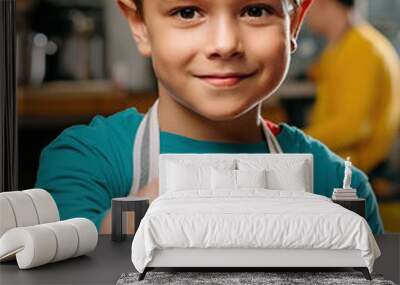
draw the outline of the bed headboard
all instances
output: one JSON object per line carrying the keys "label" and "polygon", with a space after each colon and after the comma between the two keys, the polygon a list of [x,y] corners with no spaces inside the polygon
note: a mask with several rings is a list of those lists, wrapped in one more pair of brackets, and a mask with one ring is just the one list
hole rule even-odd
{"label": "bed headboard", "polygon": [[289,162],[292,161],[304,161],[307,167],[305,167],[306,170],[305,177],[308,186],[306,190],[308,192],[313,193],[313,154],[251,154],[243,153],[239,154],[213,153],[208,153],[206,154],[160,154],[159,159],[159,180],[160,194],[163,194],[165,192],[166,170],[167,161],[182,160],[187,160],[194,164],[197,162],[207,161],[207,163],[217,162],[219,160],[231,160],[233,161],[240,158],[244,159],[267,160],[272,162],[277,160],[281,160]]}

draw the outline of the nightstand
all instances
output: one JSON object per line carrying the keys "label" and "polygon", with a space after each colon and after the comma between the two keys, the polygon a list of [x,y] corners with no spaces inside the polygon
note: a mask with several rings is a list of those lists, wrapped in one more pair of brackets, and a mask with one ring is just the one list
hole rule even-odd
{"label": "nightstand", "polygon": [[112,232],[111,239],[118,242],[122,241],[126,239],[126,229],[127,225],[126,218],[126,212],[135,212],[135,231],[138,229],[139,225],[147,210],[149,206],[149,199],[131,196],[127,197],[115,198],[112,199]]}
{"label": "nightstand", "polygon": [[340,205],[345,208],[354,212],[365,218],[365,199],[357,198],[353,198],[355,199],[347,200],[340,200],[332,199],[333,202]]}

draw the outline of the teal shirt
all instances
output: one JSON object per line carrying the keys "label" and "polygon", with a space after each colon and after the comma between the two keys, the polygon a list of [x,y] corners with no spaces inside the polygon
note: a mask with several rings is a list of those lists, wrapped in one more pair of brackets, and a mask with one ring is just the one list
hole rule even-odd
{"label": "teal shirt", "polygon": [[[132,182],[132,156],[135,134],[144,115],[140,113],[134,108],[130,108],[108,117],[96,116],[89,125],[78,125],[70,127],[65,130],[43,150],[41,154],[35,187],[45,189],[50,192],[58,207],[61,219],[67,219],[75,217],[84,217],[93,221],[99,229],[105,214],[111,206],[111,198],[128,196]],[[314,157],[314,193],[330,197],[334,188],[342,185],[344,171],[344,161],[320,142],[304,134],[301,130],[283,123],[277,138],[284,153],[312,153]],[[160,131],[160,153],[265,153],[269,152],[266,142],[248,144],[215,142],[195,140],[176,134]],[[383,228],[378,209],[376,198],[365,174],[357,168],[353,168],[352,187],[356,189],[359,197],[365,198],[367,202],[366,211],[367,220],[374,233],[383,233]]]}

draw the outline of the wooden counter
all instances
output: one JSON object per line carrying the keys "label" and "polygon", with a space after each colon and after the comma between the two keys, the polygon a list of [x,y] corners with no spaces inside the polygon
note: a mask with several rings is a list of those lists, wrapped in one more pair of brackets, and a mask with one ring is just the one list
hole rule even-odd
{"label": "wooden counter", "polygon": [[138,110],[142,112],[146,111],[156,99],[157,95],[152,93],[140,92],[132,94],[117,89],[107,82],[87,83],[60,83],[50,83],[38,88],[31,87],[25,88],[19,88],[17,92],[18,102],[18,113],[20,117],[41,117],[46,118],[92,116],[97,114],[108,115],[132,106],[136,106]]}
{"label": "wooden counter", "polygon": [[[37,126],[84,123],[97,114],[107,116],[130,107],[135,107],[140,113],[145,113],[157,98],[156,92],[128,92],[117,89],[110,82],[106,81],[92,82],[60,82],[48,83],[40,87],[26,87],[17,89],[19,123],[23,126]],[[300,96],[310,96],[313,92],[310,86],[304,85],[295,85],[291,84],[282,86],[279,92],[264,103],[263,108],[263,114],[268,114],[268,118],[274,121],[285,121],[286,117],[282,109],[279,105],[279,98],[297,98]]]}

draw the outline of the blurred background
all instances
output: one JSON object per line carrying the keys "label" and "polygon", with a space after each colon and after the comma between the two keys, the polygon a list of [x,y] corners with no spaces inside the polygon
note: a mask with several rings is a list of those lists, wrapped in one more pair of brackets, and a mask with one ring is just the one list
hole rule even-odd
{"label": "blurred background", "polygon": [[[63,130],[71,125],[88,123],[97,114],[106,116],[133,106],[143,113],[150,107],[157,97],[156,83],[150,62],[139,55],[128,28],[114,0],[17,0],[17,56],[19,151],[19,189],[33,188],[41,150]],[[298,49],[293,58],[288,78],[278,92],[278,96],[274,96],[263,104],[263,115],[270,120],[276,122],[286,122],[301,128],[307,127],[309,112],[315,102],[316,86],[308,79],[307,72],[309,66],[321,55],[325,42],[305,28],[301,32]],[[388,159],[388,169],[374,176],[371,182],[378,199],[386,231],[400,232],[400,130],[397,130],[397,137]],[[361,12],[381,33],[387,37],[399,54],[400,50],[400,0],[360,0],[358,4]]]}

